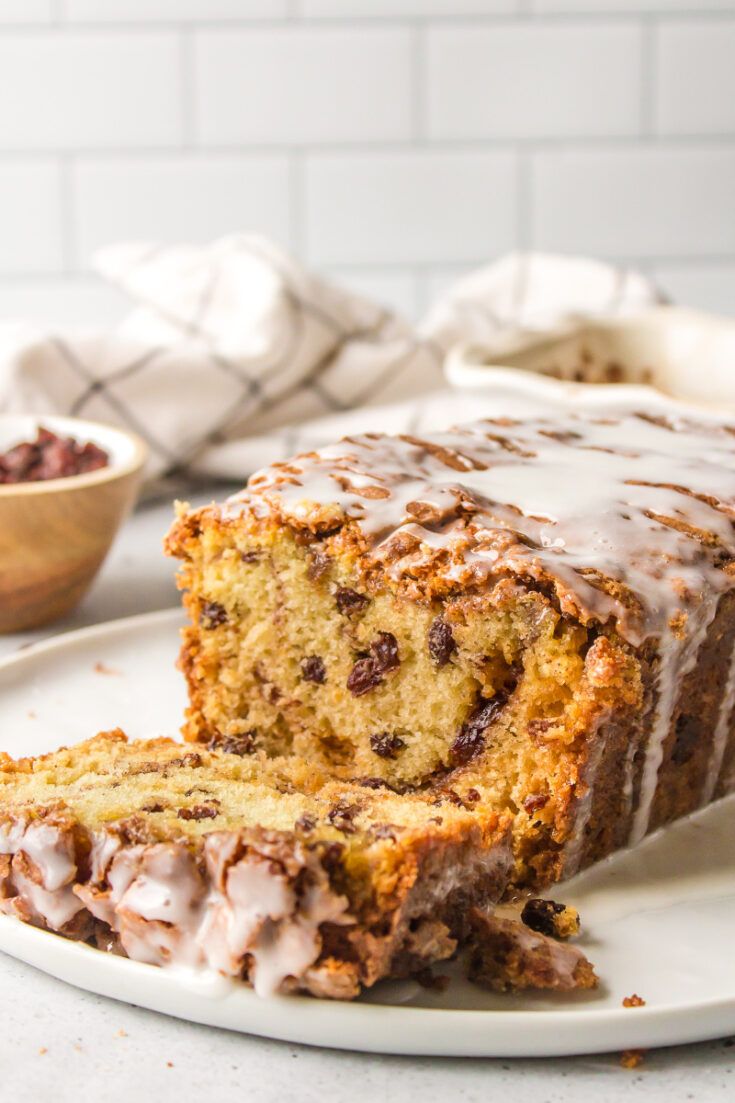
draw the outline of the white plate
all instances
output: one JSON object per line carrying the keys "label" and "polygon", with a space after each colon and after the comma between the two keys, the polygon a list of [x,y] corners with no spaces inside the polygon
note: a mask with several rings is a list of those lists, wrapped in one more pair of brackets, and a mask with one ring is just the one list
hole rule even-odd
{"label": "white plate", "polygon": [[[634,852],[613,858],[557,889],[554,895],[580,907],[586,933],[581,943],[596,965],[603,984],[595,994],[493,996],[456,978],[444,993],[426,991],[412,982],[385,984],[351,1005],[291,996],[262,1001],[244,986],[229,982],[204,985],[190,978],[103,953],[1,917],[0,949],[83,989],[189,1020],[290,1041],[373,1052],[459,1056],[550,1056],[694,1042],[735,1032],[735,956],[732,952],[732,921],[735,910],[735,799],[731,798],[645,842]],[[89,736],[102,727],[123,726],[132,737],[175,733],[184,704],[183,681],[174,668],[181,612],[174,610],[127,619],[69,634],[28,649],[0,663],[0,748],[14,755],[38,753]],[[623,1009],[621,1000],[636,992],[646,1000],[645,1008]]]}

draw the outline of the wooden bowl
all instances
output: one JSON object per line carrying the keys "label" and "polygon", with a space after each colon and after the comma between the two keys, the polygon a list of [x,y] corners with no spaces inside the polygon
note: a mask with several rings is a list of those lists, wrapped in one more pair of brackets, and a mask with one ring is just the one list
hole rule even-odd
{"label": "wooden bowl", "polygon": [[54,621],[74,608],[88,589],[104,559],[120,525],[133,506],[139,489],[147,451],[145,445],[134,435],[99,424],[72,418],[50,416],[0,415],[0,454],[22,441],[34,439],[39,424],[60,435],[94,443],[108,452],[109,465],[90,473],[32,483],[0,485],[0,634],[28,629]]}

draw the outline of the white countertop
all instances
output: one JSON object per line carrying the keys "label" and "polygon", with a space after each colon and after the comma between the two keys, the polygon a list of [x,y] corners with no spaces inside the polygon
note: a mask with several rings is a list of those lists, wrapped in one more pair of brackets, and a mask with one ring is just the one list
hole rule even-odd
{"label": "white countertop", "polygon": [[[648,1053],[637,1070],[622,1069],[618,1054],[570,1059],[505,1061],[383,1057],[317,1049],[264,1040],[185,1023],[76,990],[0,954],[0,989],[5,1027],[0,1034],[0,1099],[21,1103],[51,1100],[55,1103],[129,1103],[166,1099],[227,1101],[236,1100],[355,1103],[409,1099],[491,1101],[513,1091],[513,1098],[543,1103],[617,1103],[622,1098],[672,1102],[735,1099],[735,1039]],[[0,638],[0,657],[28,642],[63,630],[177,604],[173,578],[174,567],[159,550],[171,513],[170,504],[153,504],[140,508],[125,527],[90,594],[73,616],[49,630]]]}

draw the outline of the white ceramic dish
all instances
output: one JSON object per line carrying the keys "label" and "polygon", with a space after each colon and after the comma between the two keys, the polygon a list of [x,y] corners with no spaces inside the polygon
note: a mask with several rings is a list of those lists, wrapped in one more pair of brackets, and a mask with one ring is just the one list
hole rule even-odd
{"label": "white ceramic dish", "polygon": [[[261,1000],[245,987],[227,982],[209,984],[89,949],[3,917],[0,921],[0,949],[55,976],[90,991],[194,1021],[290,1041],[384,1053],[468,1056],[539,1056],[594,1052],[692,1042],[735,1032],[735,964],[731,936],[735,899],[735,848],[731,843],[735,799],[730,799],[652,839],[630,854],[616,856],[554,892],[579,906],[587,930],[582,944],[596,964],[604,984],[598,992],[564,997],[493,996],[456,979],[443,994],[408,983],[384,984],[353,1005],[295,997]],[[174,668],[181,612],[175,610],[128,619],[66,635],[21,652],[0,664],[0,749],[15,755],[38,753],[119,724],[133,737],[176,732],[184,703],[183,681]],[[645,1008],[623,1009],[621,999],[636,992],[647,1001]]]}
{"label": "white ceramic dish", "polygon": [[586,402],[606,404],[637,396],[636,401],[656,401],[655,392],[722,412],[723,408],[735,409],[735,320],[679,307],[662,305],[631,316],[611,319],[568,317],[555,330],[502,332],[492,346],[459,345],[450,351],[447,363],[448,382],[459,388],[485,390],[496,385],[496,370],[510,368],[516,385],[523,391],[540,398],[547,382],[553,396],[555,379],[573,383],[595,383],[595,387],[584,387]]}

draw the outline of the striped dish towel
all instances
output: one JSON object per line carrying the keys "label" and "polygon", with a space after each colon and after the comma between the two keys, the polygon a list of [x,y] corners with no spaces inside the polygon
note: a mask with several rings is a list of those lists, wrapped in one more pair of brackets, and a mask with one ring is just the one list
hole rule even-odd
{"label": "striped dish towel", "polygon": [[116,330],[56,333],[21,322],[0,324],[0,413],[63,414],[109,423],[135,431],[150,445],[149,485],[165,476],[202,476],[241,479],[260,466],[351,433],[378,429],[391,432],[444,427],[478,411],[444,385],[442,366],[447,350],[459,341],[481,344],[500,360],[510,334],[519,330],[552,331],[571,315],[605,316],[640,310],[661,300],[654,286],[644,276],[593,260],[517,253],[482,268],[457,283],[417,326],[371,301],[337,287],[307,270],[264,238],[241,235],[224,238],[206,246],[116,245],[103,250],[95,260],[99,274],[127,294],[133,303],[130,315]]}

